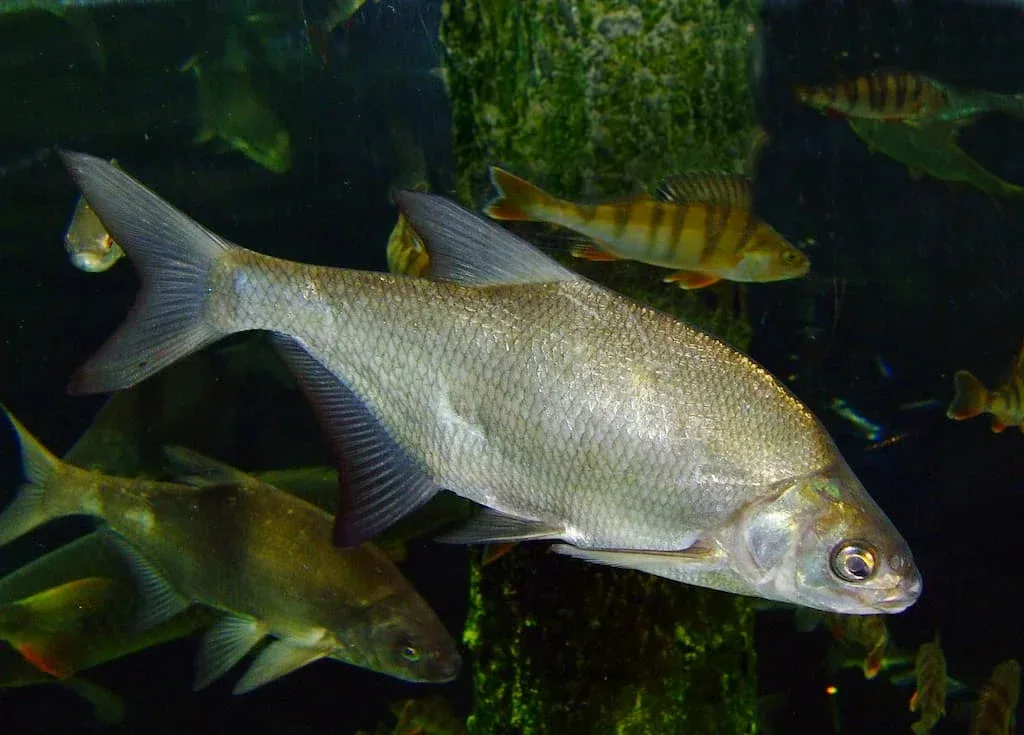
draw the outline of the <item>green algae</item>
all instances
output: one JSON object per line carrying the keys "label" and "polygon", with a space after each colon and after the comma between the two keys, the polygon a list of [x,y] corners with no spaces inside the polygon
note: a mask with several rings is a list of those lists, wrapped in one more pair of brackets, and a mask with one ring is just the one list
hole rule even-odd
{"label": "green algae", "polygon": [[[752,0],[592,0],[446,0],[442,25],[452,106],[457,196],[478,209],[489,195],[488,166],[497,163],[563,197],[581,199],[628,195],[653,189],[665,176],[695,168],[743,171],[756,124],[748,68],[757,17]],[[542,544],[523,544],[491,566],[472,563],[469,612],[463,640],[473,660],[475,706],[467,724],[473,734],[528,733],[753,733],[757,727],[752,614],[748,599],[682,585],[638,572],[589,565],[549,553]],[[751,339],[743,286],[728,283],[690,293],[662,282],[665,271],[635,263],[590,263],[561,254],[557,257],[584,275],[714,333],[742,350]]]}

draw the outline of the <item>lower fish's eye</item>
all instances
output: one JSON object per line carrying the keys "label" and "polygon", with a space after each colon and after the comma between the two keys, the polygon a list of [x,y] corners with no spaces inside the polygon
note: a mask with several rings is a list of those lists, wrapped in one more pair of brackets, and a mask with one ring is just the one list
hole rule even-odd
{"label": "lower fish's eye", "polygon": [[851,583],[864,582],[874,576],[876,569],[876,559],[874,551],[866,544],[862,542],[844,542],[836,547],[831,556],[830,565],[833,572],[843,580]]}
{"label": "lower fish's eye", "polygon": [[404,659],[410,662],[417,662],[420,658],[420,654],[419,649],[410,645],[406,645],[401,649],[401,654]]}

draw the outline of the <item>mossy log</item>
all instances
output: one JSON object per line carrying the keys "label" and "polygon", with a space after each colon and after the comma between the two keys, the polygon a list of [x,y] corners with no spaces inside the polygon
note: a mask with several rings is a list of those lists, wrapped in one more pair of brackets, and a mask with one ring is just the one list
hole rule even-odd
{"label": "mossy log", "polygon": [[[755,9],[749,0],[445,0],[442,30],[453,115],[457,192],[464,203],[479,208],[488,196],[487,166],[497,163],[565,198],[592,199],[650,191],[667,175],[694,169],[742,170],[755,123],[748,68],[755,36]],[[551,555],[542,544],[524,544],[491,566],[472,565],[470,612],[464,636],[474,665],[475,707],[468,726],[475,734],[526,733],[752,733],[756,728],[753,616],[747,599],[690,587],[635,572],[601,567]],[[689,293],[661,282],[665,272],[638,264],[574,263],[570,265],[595,280],[696,323],[743,349],[751,336],[740,287],[729,285]]]}

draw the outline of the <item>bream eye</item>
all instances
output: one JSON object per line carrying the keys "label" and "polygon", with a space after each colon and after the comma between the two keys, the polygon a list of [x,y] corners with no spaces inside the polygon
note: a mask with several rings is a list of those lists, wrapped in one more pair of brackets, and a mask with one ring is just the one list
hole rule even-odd
{"label": "bream eye", "polygon": [[859,542],[845,542],[837,547],[831,558],[831,568],[836,575],[845,581],[853,583],[863,582],[869,579],[874,575],[876,567],[875,554],[867,545]]}

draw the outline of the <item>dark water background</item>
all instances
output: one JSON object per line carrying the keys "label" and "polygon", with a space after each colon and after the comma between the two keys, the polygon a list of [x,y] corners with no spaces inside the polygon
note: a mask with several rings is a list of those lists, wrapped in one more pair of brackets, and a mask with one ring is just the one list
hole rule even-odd
{"label": "dark water background", "polygon": [[[955,369],[969,369],[991,385],[1012,360],[1024,335],[1024,204],[995,205],[984,194],[925,178],[913,181],[901,165],[869,151],[845,124],[793,104],[791,83],[825,83],[874,68],[897,67],[924,72],[961,87],[1024,92],[1024,15],[1021,10],[948,2],[767,3],[767,73],[759,98],[759,118],[771,136],[756,182],[757,210],[791,240],[813,238],[814,274],[806,280],[749,289],[756,330],[752,354],[818,411],[858,475],[909,541],[925,579],[925,593],[916,607],[889,622],[895,644],[911,650],[940,629],[951,675],[977,687],[1001,659],[1024,656],[1020,598],[1020,530],[1024,512],[1024,438],[1015,430],[992,436],[984,419],[955,424],[943,416]],[[279,177],[240,157],[195,146],[195,81],[176,67],[203,47],[216,48],[239,5],[189,2],[95,14],[107,54],[105,75],[95,69],[69,25],[43,12],[0,18],[0,307],[0,399],[51,448],[62,453],[85,429],[104,399],[64,394],[69,375],[113,329],[135,297],[135,276],[125,263],[100,276],[78,272],[68,263],[60,241],[77,192],[49,149],[56,145],[119,159],[141,180],[214,231],[261,252],[331,265],[384,270],[384,244],[396,216],[385,195],[400,166],[386,131],[389,115],[401,117],[425,151],[434,190],[450,189],[451,167],[444,89],[426,72],[438,64],[439,2],[395,0],[368,5],[351,25],[335,34],[326,70],[304,50],[297,23],[276,38],[283,71],[254,60],[253,74],[290,129],[296,154],[291,173]],[[195,639],[134,655],[98,670],[91,677],[123,693],[130,711],[123,732],[350,732],[383,719],[387,701],[443,691],[468,710],[470,671],[445,688],[417,687],[332,662],[315,664],[243,698],[229,695],[234,673],[203,693],[190,692]],[[796,633],[787,613],[765,613],[758,621],[759,689],[777,703],[770,716],[776,732],[832,733],[831,706],[838,706],[843,733],[908,732],[910,692],[848,670],[835,677],[826,668],[827,635]],[[310,410],[264,374],[241,378],[231,397],[238,409],[235,436],[219,438],[219,459],[247,468],[328,461]],[[94,727],[88,705],[52,687],[0,691],[0,728],[18,733],[90,731]],[[403,568],[453,632],[460,632],[465,612],[464,552],[416,544]],[[961,144],[995,174],[1024,185],[1024,121],[993,114],[962,133]],[[867,441],[826,406],[837,396],[904,440],[887,449],[866,451]],[[0,439],[0,484],[8,494],[20,477],[12,436]],[[3,551],[0,574],[28,557],[51,531]],[[937,398],[932,408],[901,412],[901,404]],[[966,723],[946,720],[935,733],[966,732]],[[840,687],[836,699],[824,695],[830,682]]]}

